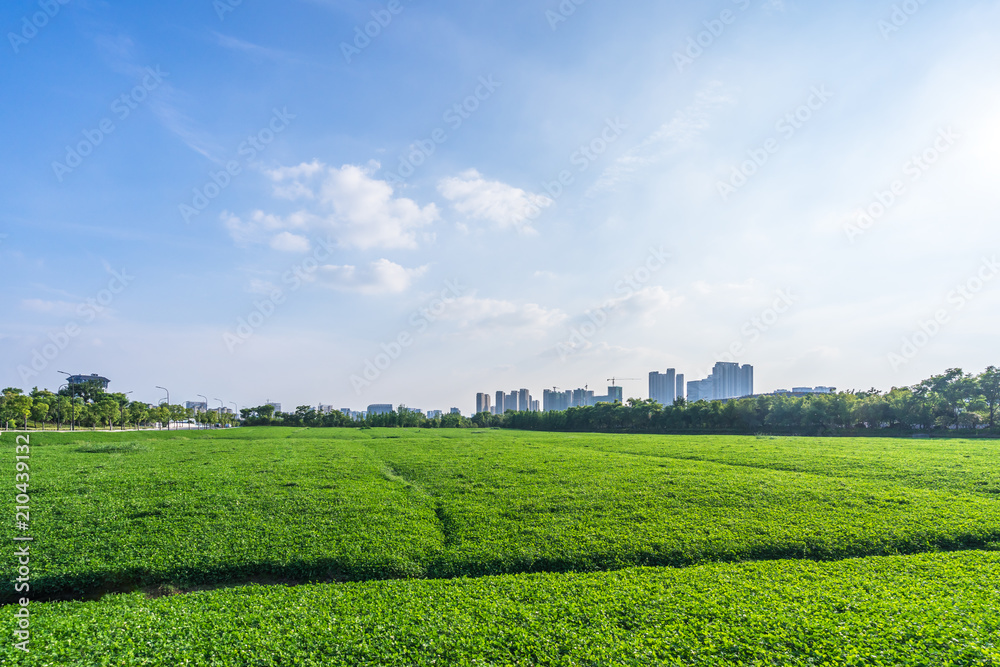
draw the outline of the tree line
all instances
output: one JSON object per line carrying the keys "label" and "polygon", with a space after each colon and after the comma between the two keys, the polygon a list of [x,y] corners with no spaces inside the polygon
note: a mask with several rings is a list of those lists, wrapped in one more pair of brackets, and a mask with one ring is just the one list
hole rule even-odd
{"label": "tree line", "polygon": [[300,406],[292,413],[277,413],[272,405],[240,410],[244,425],[257,426],[328,427],[333,428],[472,428],[476,425],[473,420],[458,414],[447,414],[432,418],[403,406],[389,413],[373,415],[368,415],[362,419],[355,419],[339,411],[322,413],[312,406]]}
{"label": "tree line", "polygon": [[1000,403],[1000,370],[992,366],[976,376],[955,368],[911,386],[883,392],[876,389],[826,394],[790,395],[769,395],[722,401],[700,401],[692,403],[680,400],[668,407],[651,400],[630,399],[625,403],[607,403],[549,413],[510,413],[501,416],[481,414],[473,420],[478,425],[527,430],[600,432],[667,433],[728,433],[751,434],[761,433],[819,435],[882,433],[886,434],[945,433],[998,435],[997,420]]}
{"label": "tree line", "polygon": [[177,405],[163,404],[153,407],[141,402],[130,400],[126,394],[105,392],[99,383],[90,381],[62,389],[56,393],[36,387],[27,394],[19,388],[7,387],[0,395],[0,423],[9,430],[12,425],[26,429],[31,426],[37,429],[54,427],[58,430],[75,427],[86,428],[168,428],[177,422],[193,422],[207,426],[228,425],[235,421],[232,415],[213,410],[200,412]]}
{"label": "tree line", "polygon": [[[666,407],[652,400],[635,399],[553,412],[507,412],[501,416],[483,412],[470,418],[452,413],[432,418],[403,406],[392,412],[355,419],[339,411],[323,413],[310,406],[300,406],[292,413],[277,412],[271,404],[241,410],[240,421],[243,425],[342,428],[501,428],[525,430],[642,433],[849,434],[970,433],[1000,434],[997,424],[1000,408],[1000,370],[994,365],[977,375],[954,368],[909,387],[894,388],[885,393],[876,389],[825,394],[760,396],[724,401],[687,402],[681,399]],[[171,423],[193,421],[207,425],[228,425],[235,422],[235,416],[215,410],[199,412],[176,405],[151,406],[129,400],[125,394],[104,392],[100,385],[77,385],[54,393],[36,388],[26,395],[18,388],[6,388],[0,396],[0,424],[66,427],[70,422],[85,428],[169,427]]]}

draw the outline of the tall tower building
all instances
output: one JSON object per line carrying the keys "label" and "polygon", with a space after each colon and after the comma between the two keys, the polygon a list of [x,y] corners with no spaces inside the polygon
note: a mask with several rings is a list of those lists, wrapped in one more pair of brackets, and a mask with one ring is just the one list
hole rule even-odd
{"label": "tall tower building", "polygon": [[521,389],[518,393],[518,410],[525,412],[531,411],[531,406],[532,400],[529,389]]}
{"label": "tall tower building", "polygon": [[554,389],[552,390],[544,390],[543,395],[543,401],[542,408],[545,412],[556,411],[565,411],[570,407],[572,395],[571,391],[560,392]]}
{"label": "tall tower building", "polygon": [[669,406],[673,404],[676,396],[676,387],[677,385],[675,369],[667,369],[666,373],[661,373],[656,371],[649,373],[649,397],[664,406]]}
{"label": "tall tower building", "polygon": [[685,374],[676,374],[676,390],[675,399],[686,399],[685,388]]}
{"label": "tall tower building", "polygon": [[491,412],[491,399],[489,394],[485,393],[478,393],[476,399],[476,413]]}
{"label": "tall tower building", "polygon": [[713,382],[713,394],[712,398],[718,400],[728,399],[737,397],[739,393],[740,368],[738,363],[728,362],[717,362],[714,367],[712,372]]}
{"label": "tall tower building", "polygon": [[754,393],[754,370],[752,365],[744,365],[740,368],[739,379],[739,389],[741,397],[752,396]]}
{"label": "tall tower building", "polygon": [[712,372],[713,386],[713,399],[721,400],[745,397],[753,394],[753,367],[747,364],[741,367],[738,363],[726,362],[717,362]]}
{"label": "tall tower building", "polygon": [[503,415],[507,408],[505,402],[505,395],[503,391],[497,391],[495,395],[496,400],[495,409],[495,414],[499,415]]}
{"label": "tall tower building", "polygon": [[511,391],[507,396],[505,402],[505,410],[511,410],[517,412],[522,411],[518,401],[518,391]]}

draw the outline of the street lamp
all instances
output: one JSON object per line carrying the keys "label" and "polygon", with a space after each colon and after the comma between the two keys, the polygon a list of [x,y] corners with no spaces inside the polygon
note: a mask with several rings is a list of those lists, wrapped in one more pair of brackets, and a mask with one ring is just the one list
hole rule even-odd
{"label": "street lamp", "polygon": [[[165,387],[159,386],[154,387],[166,391],[166,403],[169,414],[170,401],[169,396],[169,391]],[[168,430],[170,430],[170,417],[168,413]]]}
{"label": "street lamp", "polygon": [[[207,428],[207,417],[208,403],[208,399],[206,396],[202,395],[196,395],[199,397],[204,399],[205,410],[206,426]],[[197,415],[196,417],[196,423],[197,421]]]}
{"label": "street lamp", "polygon": [[212,400],[216,400],[220,402],[219,420],[219,424],[220,428],[222,427],[223,417],[223,412],[225,408],[225,404],[220,398],[216,398]]}
{"label": "street lamp", "polygon": [[[120,430],[124,432],[124,404],[120,404],[120,416],[121,426]],[[124,394],[126,396],[130,395],[133,391],[129,391]]]}
{"label": "street lamp", "polygon": [[[69,389],[69,384],[60,385],[57,391],[57,394],[60,394],[63,389]],[[61,423],[61,419],[65,416],[60,414],[60,415],[57,419],[57,430],[59,430]]]}

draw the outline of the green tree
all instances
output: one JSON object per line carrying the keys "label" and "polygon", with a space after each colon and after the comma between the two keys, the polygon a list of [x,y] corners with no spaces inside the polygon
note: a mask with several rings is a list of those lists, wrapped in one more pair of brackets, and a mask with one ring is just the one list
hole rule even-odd
{"label": "green tree", "polygon": [[102,424],[107,426],[109,430],[120,418],[120,406],[117,400],[109,396],[105,396],[91,406],[98,425]]}
{"label": "green tree", "polygon": [[978,397],[978,388],[976,380],[971,374],[967,374],[958,368],[947,369],[944,374],[933,376],[914,387],[914,392],[920,397],[935,406],[934,422],[940,426],[958,425],[961,414],[968,409],[970,403]]}
{"label": "green tree", "polygon": [[35,400],[31,409],[31,417],[36,429],[38,428],[38,423],[42,422],[44,427],[45,421],[50,409],[49,403],[41,400]]}
{"label": "green tree", "polygon": [[131,403],[128,407],[128,413],[129,421],[137,427],[142,424],[145,424],[149,418],[149,407],[145,404],[137,401]]}
{"label": "green tree", "polygon": [[24,395],[22,390],[14,388],[8,388],[3,391],[1,402],[0,411],[5,422],[23,423],[23,427],[27,430],[27,421],[31,414],[34,401],[30,396]]}
{"label": "green tree", "polygon": [[997,411],[1000,404],[1000,370],[995,366],[990,366],[977,379],[979,390],[983,397],[986,403],[988,411],[988,425],[991,430],[995,428]]}

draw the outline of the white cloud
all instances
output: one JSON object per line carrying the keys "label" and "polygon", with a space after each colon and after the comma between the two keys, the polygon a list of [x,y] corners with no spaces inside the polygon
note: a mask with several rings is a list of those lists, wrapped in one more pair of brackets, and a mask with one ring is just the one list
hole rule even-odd
{"label": "white cloud", "polygon": [[341,233],[345,242],[362,249],[375,248],[413,248],[417,247],[416,230],[434,222],[439,218],[437,207],[431,204],[422,208],[411,199],[393,197],[394,192],[392,186],[371,176],[379,164],[373,163],[366,168],[346,164],[340,169],[329,169],[319,194],[321,202],[333,210],[335,225]]}
{"label": "white cloud", "polygon": [[[273,237],[266,232],[294,231],[332,236],[342,245],[362,249],[415,249],[418,244],[418,231],[439,219],[438,208],[433,204],[422,207],[411,199],[396,197],[391,185],[372,176],[379,166],[375,161],[366,166],[345,165],[338,169],[314,161],[295,166],[278,168],[266,172],[275,184],[274,194],[277,198],[308,201],[309,206],[287,215],[276,215],[257,210],[247,220],[229,213],[223,214],[223,221],[236,243],[261,243]],[[424,233],[424,240],[435,238]]]}
{"label": "white cloud", "polygon": [[349,265],[339,266],[329,265],[322,267],[322,276],[327,286],[342,291],[371,295],[394,294],[406,291],[415,279],[423,275],[428,270],[426,266],[413,269],[408,269],[385,259],[381,259],[361,268]]}
{"label": "white cloud", "polygon": [[274,249],[282,252],[303,253],[308,252],[311,248],[311,243],[307,238],[286,231],[274,236],[269,245]]}
{"label": "white cloud", "polygon": [[476,169],[470,169],[454,177],[443,179],[438,186],[439,193],[451,202],[456,211],[473,219],[491,222],[501,230],[514,229],[521,233],[528,234],[536,233],[530,222],[539,216],[542,209],[550,206],[555,202],[546,196],[530,193],[498,181],[487,181]]}

